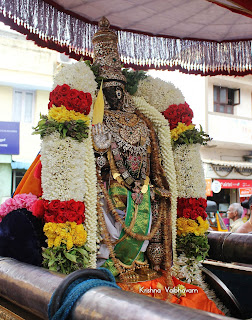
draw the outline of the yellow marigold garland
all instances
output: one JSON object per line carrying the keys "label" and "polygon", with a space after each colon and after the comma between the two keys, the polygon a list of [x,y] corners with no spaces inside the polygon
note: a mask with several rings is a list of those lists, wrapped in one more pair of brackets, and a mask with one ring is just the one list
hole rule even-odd
{"label": "yellow marigold garland", "polygon": [[51,108],[50,109],[48,113],[48,118],[51,119],[52,119],[58,122],[62,122],[74,120],[81,120],[85,121],[89,123],[90,118],[87,116],[79,112],[77,112],[73,110],[67,110],[65,106],[61,105],[63,106],[59,107],[54,106]]}
{"label": "yellow marigold garland", "polygon": [[179,122],[176,128],[172,129],[171,132],[171,137],[174,141],[178,140],[180,134],[188,130],[191,130],[195,128],[195,125],[191,124],[187,126],[186,124]]}
{"label": "yellow marigold garland", "polygon": [[45,224],[43,230],[48,239],[48,247],[54,247],[52,246],[58,247],[62,243],[66,244],[67,245],[67,249],[70,250],[74,245],[77,246],[82,246],[86,243],[87,233],[82,224],[76,224],[76,222],[71,222],[67,221],[66,223],[54,223],[50,222]]}
{"label": "yellow marigold garland", "polygon": [[209,226],[209,224],[207,220],[203,220],[200,216],[196,219],[197,221],[190,219],[184,218],[182,217],[177,219],[177,232],[178,236],[185,236],[189,233],[193,233],[197,236],[204,235],[207,230],[208,230]]}

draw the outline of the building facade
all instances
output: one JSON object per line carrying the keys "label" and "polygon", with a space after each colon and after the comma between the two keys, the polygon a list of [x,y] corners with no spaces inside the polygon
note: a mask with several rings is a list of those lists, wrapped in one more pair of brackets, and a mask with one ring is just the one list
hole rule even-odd
{"label": "building facade", "polygon": [[[37,125],[40,115],[47,113],[47,108],[49,95],[52,85],[53,75],[57,66],[58,57],[58,53],[54,51],[38,47],[31,41],[27,41],[24,36],[4,27],[0,31],[0,203],[10,197],[25,172],[40,150],[40,137],[37,135],[32,135],[33,127]],[[16,151],[12,151],[11,133],[14,132],[13,128],[17,128],[15,131]]]}
{"label": "building facade", "polygon": [[216,201],[218,203],[220,211],[226,211],[230,203],[237,202],[241,202],[252,195],[252,76],[236,77],[217,76],[205,78],[206,84],[207,107],[206,122],[206,130],[213,139],[207,146],[202,148],[201,153],[204,164],[206,177],[210,186],[213,180],[219,182],[220,190],[212,188],[208,193],[209,199]]}

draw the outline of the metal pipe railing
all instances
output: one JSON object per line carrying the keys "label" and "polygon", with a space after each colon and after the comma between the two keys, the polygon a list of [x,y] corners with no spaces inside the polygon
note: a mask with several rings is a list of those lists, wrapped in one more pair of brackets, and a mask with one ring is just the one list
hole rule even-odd
{"label": "metal pipe railing", "polygon": [[209,253],[208,254],[208,258],[211,259],[224,262],[237,262],[241,263],[252,264],[252,234],[233,233],[227,232],[223,232],[211,231],[208,235],[208,240],[210,247]]}
{"label": "metal pipe railing", "polygon": [[[133,293],[123,291],[118,289],[105,287],[100,287],[91,289],[83,295],[76,305],[73,310],[72,316],[74,320],[93,320],[102,319],[119,320],[144,319],[161,320],[168,319],[172,320],[187,319],[192,319],[196,320],[201,319],[208,320],[219,319],[226,320],[231,318],[221,316],[197,310],[191,309]],[[21,307],[31,313],[43,319],[48,319],[47,312],[47,307],[52,294],[57,287],[63,280],[64,276],[45,269],[19,262],[10,258],[0,258],[0,296]]]}

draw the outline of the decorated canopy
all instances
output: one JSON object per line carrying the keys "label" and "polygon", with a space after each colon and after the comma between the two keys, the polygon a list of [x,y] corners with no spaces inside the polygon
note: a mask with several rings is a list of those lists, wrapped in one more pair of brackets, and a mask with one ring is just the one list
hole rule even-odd
{"label": "decorated canopy", "polygon": [[226,74],[233,75],[252,74],[252,4],[251,0],[141,0],[4,0],[0,0],[0,20],[22,33],[27,35],[28,39],[32,39],[39,45],[58,50],[78,59],[82,56],[91,60],[93,55],[92,38],[97,29],[97,23],[102,16],[106,16],[109,20],[113,29],[118,32],[118,44],[122,62],[129,66],[142,69],[152,68],[173,70],[178,69],[184,72],[206,75]]}

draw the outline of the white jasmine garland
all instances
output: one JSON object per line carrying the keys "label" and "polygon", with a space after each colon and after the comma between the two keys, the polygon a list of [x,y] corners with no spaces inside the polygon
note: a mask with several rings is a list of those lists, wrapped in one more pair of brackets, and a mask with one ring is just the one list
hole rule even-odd
{"label": "white jasmine garland", "polygon": [[89,132],[89,136],[86,140],[86,152],[84,160],[85,161],[84,180],[86,187],[87,191],[85,194],[84,201],[86,208],[85,214],[86,218],[84,223],[87,234],[87,240],[86,245],[90,248],[91,252],[89,256],[89,268],[96,268],[96,254],[97,246],[96,248],[97,226],[97,181],[95,160],[94,151],[93,151],[91,134]]}
{"label": "white jasmine garland", "polygon": [[155,107],[158,111],[162,112],[166,110],[170,105],[174,104],[178,104],[185,103],[185,99],[181,91],[177,88],[171,82],[167,82],[162,80],[158,78],[154,78],[149,76],[139,82],[137,92],[136,90],[135,96],[139,97],[143,97],[151,106]]}
{"label": "white jasmine garland", "polygon": [[92,99],[94,99],[97,86],[97,84],[95,80],[95,77],[92,71],[89,66],[88,66],[83,62],[77,62],[77,63],[66,65],[64,65],[60,71],[55,75],[54,79],[53,90],[57,85],[61,85],[65,84],[69,85],[71,89],[75,89],[86,93],[90,93],[92,97]]}
{"label": "white jasmine garland", "polygon": [[[92,268],[96,268],[96,260],[97,214],[96,210],[97,194],[97,179],[96,174],[95,159],[92,146],[91,131],[91,125],[90,123],[88,138],[84,139],[81,143],[69,137],[61,139],[59,132],[55,132],[43,138],[41,150],[41,160],[42,166],[41,181],[43,192],[42,199],[66,201],[71,199],[84,202],[85,206],[85,217],[84,226],[87,233],[87,240],[85,245],[90,249],[88,267]],[[94,100],[97,84],[92,70],[83,62],[78,62],[74,64],[64,66],[58,74],[54,78],[54,88],[58,85],[68,84],[71,89],[75,89],[80,91],[89,92]],[[93,103],[88,117],[92,118],[93,108]]]}
{"label": "white jasmine garland", "polygon": [[158,137],[161,155],[162,159],[162,163],[170,189],[171,195],[171,207],[172,229],[172,243],[173,257],[173,261],[176,261],[177,254],[176,251],[176,236],[177,232],[176,228],[177,208],[177,195],[176,176],[173,158],[173,153],[172,149],[171,142],[170,130],[168,122],[158,110],[145,101],[145,99],[140,97],[132,97],[135,105],[138,110],[148,118],[151,120]]}
{"label": "white jasmine garland", "polygon": [[173,275],[182,281],[183,281],[190,284],[196,285],[201,287],[202,283],[202,278],[201,269],[200,271],[201,264],[194,258],[190,258],[186,257],[184,253],[183,253],[178,256],[176,263],[172,266],[171,270]]}
{"label": "white jasmine garland", "polygon": [[192,144],[188,145],[184,144],[176,147],[174,151],[174,160],[176,171],[178,191],[178,196],[181,198],[205,198],[205,188],[206,190],[203,168],[199,150],[200,148],[200,144]]}
{"label": "white jasmine garland", "polygon": [[[98,226],[97,207],[97,183],[96,168],[95,157],[92,142],[91,127],[91,123],[89,126],[89,134],[87,139],[85,139],[85,143],[86,151],[84,160],[85,164],[84,176],[84,180],[86,187],[87,192],[85,194],[84,198],[85,208],[86,206],[85,215],[86,219],[85,220],[84,225],[87,232],[87,240],[86,244],[89,248],[91,252],[89,254],[89,259],[88,268],[96,268],[97,254],[98,247],[97,246],[97,230]],[[90,119],[92,119],[93,113],[93,105],[92,103],[90,114],[89,112]]]}
{"label": "white jasmine garland", "polygon": [[85,142],[79,142],[69,137],[62,139],[61,140],[59,132],[55,132],[50,135],[43,137],[41,149],[41,161],[42,165],[41,182],[43,193],[42,198],[48,200],[54,200],[67,201],[72,199],[76,201],[84,201],[84,196],[86,189],[84,179],[84,168],[85,166],[84,159],[86,151]]}
{"label": "white jasmine garland", "polygon": [[41,155],[42,171],[41,178],[43,193],[43,199],[64,201],[72,199],[84,202],[85,206],[85,217],[84,226],[87,232],[87,239],[86,244],[90,250],[88,267],[92,268],[96,268],[96,254],[97,216],[96,208],[97,196],[97,181],[94,155],[92,145],[91,135],[81,143],[68,137],[64,139],[59,139],[59,133],[55,132],[49,136],[45,137],[42,142]]}
{"label": "white jasmine garland", "polygon": [[214,291],[207,285],[203,279],[202,272],[201,270],[202,264],[194,258],[190,258],[186,257],[184,253],[178,256],[176,263],[172,265],[171,272],[172,270],[172,275],[182,281],[193,285],[198,286],[202,289],[203,289],[209,299],[213,301],[220,310],[226,315],[227,315],[229,311],[223,304],[216,296]]}

